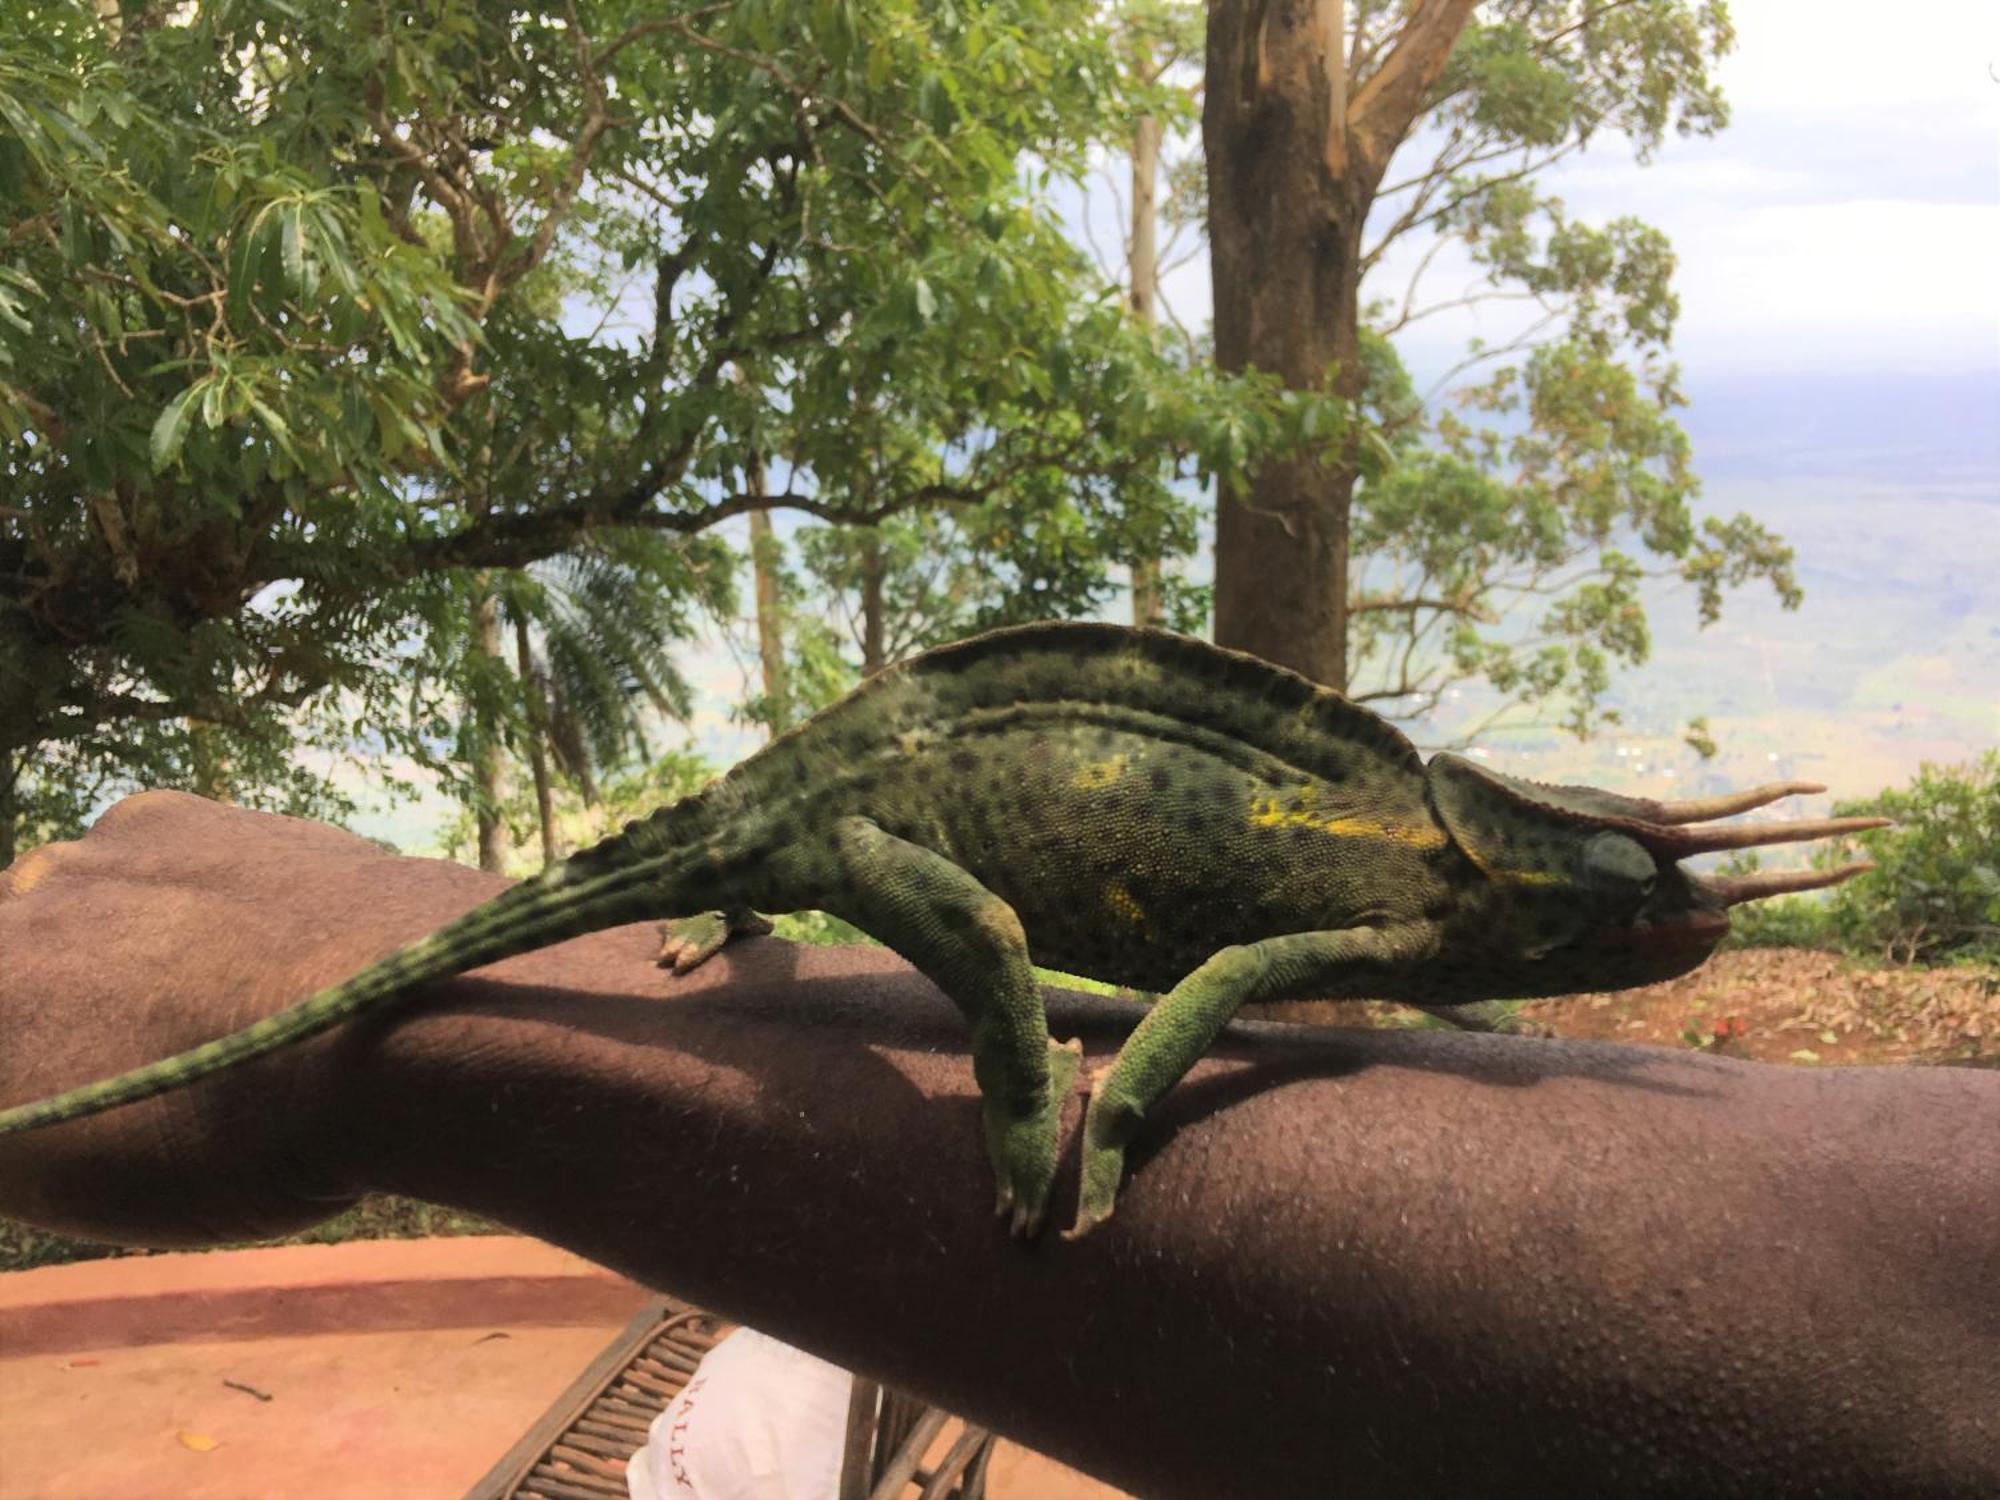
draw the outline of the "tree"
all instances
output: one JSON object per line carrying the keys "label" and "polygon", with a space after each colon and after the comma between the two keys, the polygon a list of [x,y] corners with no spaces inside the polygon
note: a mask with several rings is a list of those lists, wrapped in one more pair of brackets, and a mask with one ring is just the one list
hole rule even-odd
{"label": "tree", "polygon": [[[508,849],[498,810],[505,795],[505,757],[496,713],[487,712],[479,697],[469,695],[460,729],[465,748],[464,757],[472,769],[471,790],[477,828],[479,868],[492,873],[504,873]],[[472,579],[471,633],[467,642],[468,653],[477,659],[487,675],[498,678],[504,674],[499,603],[490,574],[478,573]]]}
{"label": "tree", "polygon": [[[713,778],[717,769],[688,749],[654,748],[645,760],[605,774],[588,799],[575,785],[553,784],[551,813],[558,843],[571,848],[587,846],[624,825],[696,792]],[[504,872],[521,879],[536,874],[547,861],[526,854],[529,838],[542,816],[533,788],[519,785],[510,788],[499,810],[509,835],[510,849]],[[468,863],[476,862],[478,832],[473,808],[466,806],[440,830],[439,843],[450,857]]]}
{"label": "tree", "polygon": [[[1727,119],[1708,67],[1733,41],[1725,7],[1702,0],[1609,0],[1288,4],[1211,0],[1204,113],[1217,358],[1224,370],[1267,370],[1293,390],[1330,392],[1337,420],[1262,464],[1249,485],[1223,485],[1217,516],[1216,637],[1410,714],[1425,710],[1449,683],[1483,675],[1512,700],[1562,704],[1571,728],[1588,729],[1613,662],[1644,659],[1648,635],[1635,588],[1646,572],[1669,571],[1695,586],[1704,620],[1714,618],[1723,588],[1762,578],[1795,604],[1789,549],[1747,517],[1695,523],[1688,506],[1696,488],[1685,437],[1670,414],[1681,398],[1666,354],[1675,314],[1671,251],[1659,233],[1628,217],[1600,226],[1577,222],[1533,185],[1543,168],[1614,132],[1645,160],[1670,132],[1710,133]],[[1487,376],[1433,425],[1387,340],[1445,304],[1420,301],[1423,274],[1445,243],[1458,244],[1488,281],[1474,296],[1524,298],[1540,315],[1518,339],[1469,352]],[[1407,236],[1435,237],[1395,296],[1365,300],[1363,286]],[[1510,607],[1531,600],[1542,612],[1524,625]]]}
{"label": "tree", "polygon": [[[1161,215],[1158,194],[1164,144],[1170,124],[1177,123],[1178,109],[1170,116],[1167,108],[1187,103],[1171,84],[1168,76],[1200,52],[1199,11],[1184,0],[1134,0],[1120,12],[1129,65],[1136,86],[1163,96],[1166,102],[1145,107],[1133,122],[1129,151],[1129,231],[1126,241],[1126,283],[1130,312],[1142,328],[1155,328],[1163,257],[1158,236]],[[1157,551],[1135,557],[1130,566],[1132,620],[1137,626],[1160,626],[1168,618],[1162,559]]]}
{"label": "tree", "polygon": [[[183,7],[172,24],[105,25],[80,8],[34,3],[0,15],[0,700],[0,811],[45,827],[89,787],[186,781],[190,725],[222,730],[234,784],[249,799],[298,793],[282,769],[302,732],[331,754],[359,742],[441,765],[461,682],[425,677],[426,700],[410,703],[410,658],[469,627],[460,574],[514,570],[612,530],[690,539],[737,515],[787,506],[842,524],[872,525],[918,505],[973,505],[1001,494],[1157,495],[1163,466],[1242,451],[1241,432],[1272,405],[1259,383],[1189,383],[1100,301],[1041,192],[1117,116],[1116,77],[1095,11],[1077,0],[995,0],[958,12],[891,0],[870,10],[784,1],[668,14],[633,0],[595,0],[556,12],[506,12],[468,0],[430,0],[417,11],[248,0]],[[856,409],[895,428],[898,460],[860,492],[850,478]],[[742,453],[785,454],[792,479],[768,492],[736,488]],[[486,501],[475,481],[486,466],[508,476]]]}
{"label": "tree", "polygon": [[[370,227],[363,197],[334,192],[294,166],[292,145],[329,123],[266,118],[244,139],[219,138],[206,119],[255,111],[236,67],[222,91],[195,26],[105,25],[78,6],[11,6],[0,20],[0,197],[6,226],[0,268],[0,760],[0,782],[11,789],[0,844],[72,829],[90,799],[127,778],[186,784],[223,758],[236,794],[305,811],[335,808],[339,800],[292,774],[293,735],[318,743],[340,737],[328,704],[280,727],[280,717],[345,672],[339,652],[298,627],[298,569],[248,565],[254,535],[279,555],[294,553],[299,532],[278,522],[291,504],[337,471],[357,491],[388,483],[382,444],[357,445],[354,434],[382,414],[401,443],[429,446],[456,390],[438,375],[472,327],[432,257]],[[339,516],[309,516],[335,544],[320,549],[338,572]],[[200,725],[235,731],[224,751]],[[369,604],[350,598],[351,624],[367,619]]]}
{"label": "tree", "polygon": [[[808,525],[794,532],[788,548],[771,538],[769,583],[785,626],[780,679],[787,684],[786,704],[792,712],[816,712],[868,674],[918,651],[988,628],[1043,619],[1088,617],[1103,611],[1117,593],[1116,562],[1162,544],[1173,553],[1192,551],[1196,540],[1191,506],[1168,492],[1147,498],[1130,483],[1115,494],[1045,492],[1040,486],[1020,487],[980,505],[910,510],[871,526]],[[1192,634],[1204,627],[1206,593],[1170,578],[1162,592],[1162,622]],[[779,729],[767,694],[746,705],[744,717]],[[765,682],[773,680],[768,651],[762,651]]]}
{"label": "tree", "polygon": [[509,573],[491,597],[495,616],[511,624],[514,646],[510,664],[475,635],[465,644],[477,657],[482,690],[473,697],[461,731],[475,767],[480,749],[512,749],[530,765],[530,785],[511,796],[500,776],[482,777],[468,790],[481,868],[508,869],[507,833],[521,821],[509,811],[531,790],[543,864],[562,857],[556,808],[558,774],[588,808],[598,804],[602,777],[653,756],[651,728],[660,719],[686,721],[692,706],[692,690],[678,668],[677,654],[693,633],[696,611],[721,616],[734,608],[733,574],[726,545],[712,537],[683,542],[639,532],[600,533],[576,551]]}

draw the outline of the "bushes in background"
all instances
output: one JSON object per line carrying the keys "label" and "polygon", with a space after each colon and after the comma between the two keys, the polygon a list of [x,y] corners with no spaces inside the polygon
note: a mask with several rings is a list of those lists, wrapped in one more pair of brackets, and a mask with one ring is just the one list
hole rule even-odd
{"label": "bushes in background", "polygon": [[[1902,963],[2000,962],[2000,749],[1956,767],[1925,764],[1907,788],[1887,790],[1868,800],[1838,805],[1841,815],[1879,815],[1896,819],[1896,827],[1864,834],[1854,841],[1877,867],[1819,898],[1800,897],[1756,903],[1735,913],[1736,941],[1746,946],[1821,946]],[[1815,854],[1816,864],[1836,864],[1852,857],[1852,850],[1826,849]]]}

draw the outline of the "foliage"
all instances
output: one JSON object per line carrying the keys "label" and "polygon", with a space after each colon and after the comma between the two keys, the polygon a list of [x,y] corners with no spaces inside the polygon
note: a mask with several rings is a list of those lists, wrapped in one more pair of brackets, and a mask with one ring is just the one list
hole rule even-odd
{"label": "foliage", "polygon": [[[1218,615],[1232,639],[1339,685],[1397,718],[1424,718],[1461,684],[1481,682],[1499,717],[1555,719],[1579,735],[1617,717],[1603,706],[1614,672],[1646,659],[1651,641],[1639,584],[1649,576],[1680,579],[1709,624],[1729,589],[1767,583],[1788,607],[1799,601],[1789,548],[1748,516],[1702,517],[1669,346],[1677,313],[1672,246],[1639,218],[1583,221],[1546,187],[1545,171],[1590,146],[1620,141],[1643,163],[1672,135],[1711,134],[1728,120],[1713,68],[1734,43],[1726,6],[1709,0],[1499,0],[1477,6],[1359,3],[1336,8],[1343,34],[1225,2],[1212,8],[1210,69],[1254,68],[1257,86],[1208,107],[1208,158],[1233,162],[1228,183],[1210,183],[1202,224],[1216,246],[1231,357],[1282,369],[1293,385],[1341,390],[1351,405],[1298,446],[1262,448],[1244,517],[1218,530]],[[1463,360],[1417,391],[1395,349],[1423,320],[1475,308],[1496,337],[1472,341]],[[1245,315],[1269,284],[1314,307],[1318,339],[1267,306]],[[1336,556],[1336,538],[1348,551],[1344,592],[1321,578]],[[1271,179],[1247,198],[1235,191],[1257,163]],[[1169,198],[1180,216],[1194,211],[1185,180]],[[1453,726],[1466,739],[1488,725]]]}
{"label": "foliage", "polygon": [[[641,818],[696,791],[713,779],[715,769],[699,753],[685,749],[651,751],[604,778],[591,799],[569,785],[556,791],[557,817],[564,844],[574,850],[614,833],[624,823]],[[512,852],[506,873],[522,878],[539,872],[542,862],[534,839],[538,815],[532,788],[517,781],[499,809]],[[447,856],[466,863],[477,863],[475,816],[471,806],[458,811],[439,831],[438,843]]]}
{"label": "foliage", "polygon": [[[1120,119],[1109,33],[1078,0],[987,0],[973,9],[771,1],[669,14],[631,0],[594,0],[554,14],[431,0],[413,10],[228,0],[101,21],[91,7],[44,0],[0,15],[0,628],[0,776],[38,806],[63,803],[75,781],[40,769],[62,753],[81,758],[92,784],[170,783],[186,774],[146,727],[188,721],[211,728],[246,779],[290,739],[290,709],[338,702],[329,740],[448,767],[451,719],[468,690],[466,571],[517,569],[606,531],[689,538],[754,506],[790,506],[833,521],[875,524],[910,508],[1078,497],[1143,506],[1176,471],[1240,460],[1241,433],[1276,418],[1266,387],[1188,379],[1128,327],[1058,231],[1047,186]],[[734,490],[742,454],[781,454],[792,479],[768,498]]]}
{"label": "foliage", "polygon": [[[1748,946],[1827,946],[1866,956],[1907,963],[1975,962],[2000,964],[2000,751],[1989,751],[1978,760],[1954,766],[1925,765],[1907,788],[1886,790],[1869,800],[1837,806],[1838,814],[1886,816],[1895,819],[1896,827],[1862,834],[1857,841],[1876,868],[1837,887],[1822,900],[1796,898],[1759,902],[1736,914],[1736,941]],[[1842,862],[1840,851],[1820,850],[1814,863],[1829,866]]]}
{"label": "foliage", "polygon": [[[511,1232],[503,1226],[470,1213],[422,1201],[383,1194],[364,1197],[358,1204],[311,1228],[283,1239],[217,1246],[216,1249],[242,1249],[253,1245],[328,1244],[357,1240],[396,1239]],[[68,1236],[0,1217],[0,1272],[33,1269],[41,1266],[151,1253]]]}
{"label": "foliage", "polygon": [[[1044,619],[1093,617],[1107,606],[1118,588],[1112,564],[1132,556],[1185,554],[1195,546],[1195,514],[1186,502],[1164,493],[1145,506],[1089,495],[1016,495],[961,510],[911,512],[870,528],[812,526],[801,528],[792,539],[799,565],[785,573],[792,609],[794,666],[790,677],[807,712],[823,706],[858,679],[866,634],[870,569],[878,570],[883,660],[892,661],[983,629]],[[1169,574],[1163,578],[1168,626],[1199,633],[1206,621],[1207,589]]]}
{"label": "foliage", "polygon": [[[195,780],[190,718],[229,732],[224,758],[269,801],[291,809],[324,808],[328,792],[303,786],[286,756],[293,740],[345,740],[325,706],[301,731],[284,714],[307,697],[301,685],[351,686],[373,601],[345,586],[344,514],[307,504],[337,480],[360,494],[384,490],[397,448],[434,449],[447,402],[428,366],[446,361],[472,328],[435,258],[381,230],[365,189],[317,178],[305,164],[326,121],[266,116],[234,139],[209,122],[261,111],[234,62],[219,63],[204,25],[135,27],[121,41],[84,6],[10,6],[0,24],[0,443],[0,791],[11,789],[32,833],[72,829],[93,794],[138,780],[169,784]],[[342,633],[310,630],[302,605],[321,586],[341,594]],[[261,529],[273,564],[246,569],[244,555]]]}
{"label": "foliage", "polygon": [[[1791,608],[1800,602],[1790,548],[1748,516],[1696,518],[1698,487],[1687,437],[1672,414],[1683,401],[1668,350],[1679,306],[1671,285],[1676,257],[1662,233],[1629,215],[1599,225],[1579,220],[1534,181],[1546,168],[1614,132],[1645,162],[1669,133],[1709,134],[1727,122],[1727,108],[1708,69],[1734,42],[1722,5],[1574,3],[1483,5],[1466,27],[1375,204],[1362,272],[1382,271],[1389,248],[1413,233],[1437,237],[1399,293],[1369,302],[1365,405],[1396,461],[1358,486],[1354,518],[1349,679],[1354,694],[1402,717],[1426,715],[1455,684],[1482,677],[1505,703],[1556,716],[1578,736],[1617,716],[1601,706],[1615,668],[1645,661],[1651,638],[1639,588],[1646,577],[1675,576],[1690,587],[1703,625],[1719,617],[1725,590],[1763,581]],[[1518,331],[1493,345],[1475,341],[1462,362],[1420,399],[1388,341],[1438,310],[1481,303],[1518,305]],[[1447,244],[1469,260],[1481,279],[1466,295],[1426,301],[1424,272]],[[1395,8],[1358,6],[1351,54],[1372,67],[1396,33]]]}
{"label": "foliage", "polygon": [[[649,756],[648,723],[661,717],[687,721],[693,695],[678,666],[677,655],[695,631],[697,612],[720,617],[734,608],[734,562],[725,543],[714,537],[673,538],[635,531],[594,533],[572,552],[505,573],[454,575],[454,585],[467,591],[467,614],[477,612],[479,595],[492,593],[496,615],[513,625],[513,642],[490,647],[480,631],[433,633],[419,671],[461,684],[465,706],[453,742],[457,764],[478,767],[483,747],[510,748],[530,762],[541,777],[565,777],[588,805],[598,802],[598,771]],[[485,778],[474,774],[452,787],[476,817],[497,816]]]}
{"label": "foliage", "polygon": [[691,709],[691,690],[675,666],[673,654],[694,633],[696,609],[717,615],[733,608],[733,561],[719,539],[703,538],[694,546],[681,546],[644,533],[606,533],[573,552],[509,574],[502,584],[504,613],[533,624],[539,637],[539,660],[549,696],[549,739],[562,764],[587,790],[591,768],[615,766],[647,751],[644,710],[685,720]]}

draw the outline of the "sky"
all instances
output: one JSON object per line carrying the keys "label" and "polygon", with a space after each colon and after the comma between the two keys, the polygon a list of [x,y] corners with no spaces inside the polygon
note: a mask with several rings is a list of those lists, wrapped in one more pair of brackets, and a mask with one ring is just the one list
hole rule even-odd
{"label": "sky", "polygon": [[[1882,6],[1843,0],[1738,0],[1732,7],[1739,42],[1717,71],[1733,112],[1730,126],[1711,138],[1668,138],[1650,164],[1638,167],[1624,141],[1608,137],[1540,179],[1579,217],[1596,221],[1634,212],[1668,233],[1678,252],[1682,315],[1674,346],[1686,368],[1708,376],[1840,369],[1897,372],[1991,371],[2000,363],[2000,138],[2000,5],[1990,0],[1922,0],[1889,18]],[[1398,343],[1413,370],[1438,371],[1460,356],[1468,333],[1497,338],[1508,321],[1491,314],[1428,319]],[[1192,328],[1207,319],[1210,305],[1206,259],[1197,257],[1176,271],[1164,289],[1177,314]],[[1442,259],[1427,282],[1439,300],[1468,289],[1468,273]],[[1382,286],[1401,287],[1422,242],[1384,265]],[[1106,195],[1099,215],[1106,226],[1118,211]]]}
{"label": "sky", "polygon": [[[1608,138],[1543,179],[1575,215],[1596,221],[1633,212],[1666,231],[1676,247],[1682,312],[1673,347],[1693,403],[1685,414],[1711,512],[1752,511],[1796,545],[1807,605],[1790,614],[1759,593],[1734,598],[1720,628],[1697,631],[1687,601],[1662,588],[1647,599],[1656,634],[1653,660],[1618,680],[1626,727],[1583,746],[1554,735],[1496,746],[1494,760],[1526,771],[1651,792],[1801,774],[1854,794],[1906,779],[1923,760],[1960,760],[2000,741],[2000,5],[1990,0],[1925,0],[1892,13],[1846,0],[1736,0],[1737,48],[1719,68],[1733,122],[1712,139],[1668,139],[1648,166]],[[686,666],[701,692],[692,741],[721,766],[758,744],[728,713],[748,689],[749,654],[712,640],[690,653]],[[1504,337],[1506,320],[1490,313],[1427,319],[1398,342],[1421,387],[1461,355],[1467,336]],[[447,809],[432,800],[363,819],[363,830],[423,850]],[[1170,274],[1164,293],[1184,323],[1197,327],[1209,314],[1208,265],[1198,256]],[[1702,712],[1725,743],[1717,761],[1704,764],[1680,742],[1680,725]],[[1107,187],[1090,200],[1100,243],[1117,244],[1120,197]],[[1467,291],[1468,268],[1441,259],[1430,292],[1441,299]],[[1399,287],[1408,268],[1384,267]]]}

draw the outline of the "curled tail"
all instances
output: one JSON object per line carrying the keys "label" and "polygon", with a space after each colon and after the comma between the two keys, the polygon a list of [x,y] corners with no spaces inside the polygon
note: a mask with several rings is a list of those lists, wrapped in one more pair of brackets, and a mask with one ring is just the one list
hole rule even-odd
{"label": "curled tail", "polygon": [[637,859],[604,871],[577,861],[503,893],[429,935],[295,1005],[244,1028],[155,1063],[0,1112],[0,1135],[77,1119],[169,1091],[318,1034],[362,1013],[382,1009],[416,986],[585,933],[662,913],[654,863]]}

